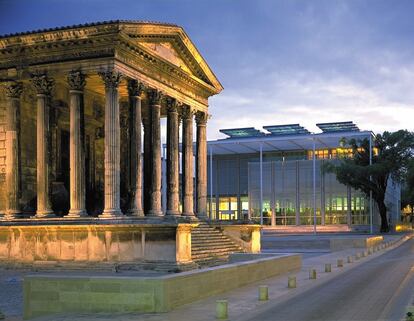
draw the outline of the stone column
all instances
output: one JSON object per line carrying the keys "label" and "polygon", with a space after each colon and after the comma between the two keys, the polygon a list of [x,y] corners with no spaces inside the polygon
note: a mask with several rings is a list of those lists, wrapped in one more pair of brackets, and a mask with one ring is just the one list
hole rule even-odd
{"label": "stone column", "polygon": [[104,161],[105,180],[104,185],[104,210],[100,217],[105,218],[117,217],[122,215],[120,207],[120,122],[119,107],[118,86],[121,79],[121,74],[113,70],[105,72],[99,73],[105,84],[105,114]]}
{"label": "stone column", "polygon": [[194,216],[193,193],[193,126],[193,117],[194,113],[189,106],[183,107],[182,115],[182,119],[183,123],[182,128],[183,132],[182,139],[182,163],[183,161],[182,170],[182,180],[183,202],[183,215],[192,217]]}
{"label": "stone column", "polygon": [[9,102],[6,111],[6,198],[5,219],[13,219],[18,217],[21,212],[19,203],[20,191],[20,186],[19,181],[20,177],[19,158],[19,119],[18,119],[20,107],[20,98],[22,91],[22,83],[15,82],[6,87],[6,94],[9,98]]}
{"label": "stone column", "polygon": [[130,132],[130,153],[131,157],[130,162],[130,180],[131,184],[130,199],[128,214],[132,216],[144,216],[142,204],[142,167],[141,134],[142,123],[141,104],[142,100],[141,98],[144,88],[143,84],[138,82],[137,80],[129,80],[128,83],[130,126],[129,124]]}
{"label": "stone column", "polygon": [[179,133],[178,106],[177,101],[170,97],[167,101],[167,108],[168,112],[167,119],[167,208],[166,215],[176,216],[180,216],[179,207],[179,138]]}
{"label": "stone column", "polygon": [[197,217],[207,219],[207,150],[206,129],[206,125],[208,117],[207,113],[203,112],[196,112],[197,134],[196,161],[196,182],[197,186],[196,190],[197,194]]}
{"label": "stone column", "polygon": [[48,78],[46,74],[35,74],[32,78],[32,82],[37,92],[37,172],[37,205],[36,218],[42,218],[55,216],[51,207],[50,194],[50,186],[49,182],[50,178],[50,146],[49,119],[50,97],[54,82],[52,79]]}
{"label": "stone column", "polygon": [[161,146],[160,123],[162,93],[155,89],[149,91],[151,122],[151,145],[150,149],[151,161],[151,170],[150,177],[151,181],[150,192],[149,207],[148,216],[162,216],[161,199],[161,182],[162,178],[161,159]]}
{"label": "stone column", "polygon": [[84,98],[84,88],[86,84],[85,75],[79,70],[73,71],[68,75],[68,80],[70,99],[70,140],[69,144],[70,150],[70,208],[68,217],[78,217],[87,216],[85,204],[86,193],[85,184],[85,159],[83,126]]}
{"label": "stone column", "polygon": [[151,123],[149,106],[146,106],[146,112],[142,114],[143,127],[144,137],[144,154],[143,175],[144,173],[143,182],[143,199],[144,215],[147,215],[150,207],[149,204],[151,185],[151,171],[152,165],[150,152],[151,154]]}

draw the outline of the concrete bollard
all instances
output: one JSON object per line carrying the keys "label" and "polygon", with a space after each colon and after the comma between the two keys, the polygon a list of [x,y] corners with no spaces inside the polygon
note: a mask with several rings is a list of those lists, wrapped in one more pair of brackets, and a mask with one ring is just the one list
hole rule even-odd
{"label": "concrete bollard", "polygon": [[368,255],[371,255],[373,252],[372,248],[369,248],[368,251]]}
{"label": "concrete bollard", "polygon": [[228,301],[226,300],[217,300],[216,303],[216,318],[219,319],[227,319],[228,317]]}
{"label": "concrete bollard", "polygon": [[352,256],[348,256],[347,258],[347,262],[349,263],[353,263],[353,257]]}
{"label": "concrete bollard", "polygon": [[359,260],[362,256],[361,252],[358,252],[355,256],[355,260]]}
{"label": "concrete bollard", "polygon": [[268,290],[268,286],[266,285],[261,285],[263,286],[259,286],[259,301],[267,301],[269,298]]}
{"label": "concrete bollard", "polygon": [[339,268],[343,267],[344,263],[343,264],[343,259],[338,259],[337,262],[337,267],[341,267]]}
{"label": "concrete bollard", "polygon": [[288,288],[296,288],[297,284],[296,280],[296,276],[289,276],[288,279]]}
{"label": "concrete bollard", "polygon": [[316,279],[317,277],[316,269],[310,269],[309,272],[309,279]]}
{"label": "concrete bollard", "polygon": [[362,253],[362,257],[366,257],[368,252],[367,251],[363,251]]}
{"label": "concrete bollard", "polygon": [[328,273],[332,271],[331,264],[325,264],[325,273]]}

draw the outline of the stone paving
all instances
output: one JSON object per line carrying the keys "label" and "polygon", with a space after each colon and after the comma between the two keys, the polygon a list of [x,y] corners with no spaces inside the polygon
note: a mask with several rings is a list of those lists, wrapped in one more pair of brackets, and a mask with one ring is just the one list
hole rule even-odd
{"label": "stone paving", "polygon": [[[302,270],[289,274],[297,277],[298,288],[293,290],[287,288],[287,274],[269,279],[218,295],[186,305],[168,313],[160,314],[124,314],[120,315],[106,314],[98,314],[92,315],[82,314],[59,316],[49,316],[33,319],[37,321],[84,321],[88,320],[113,321],[160,321],[165,320],[169,321],[196,320],[200,321],[215,320],[215,302],[219,299],[227,299],[229,303],[229,312],[232,319],[236,319],[245,313],[260,306],[265,303],[257,301],[258,285],[265,284],[269,286],[269,295],[272,299],[299,293],[330,279],[337,276],[342,271],[346,271],[375,257],[388,250],[382,250],[351,264],[346,263],[347,256],[363,251],[363,249],[352,249],[331,253],[304,253]],[[21,320],[22,302],[22,277],[30,271],[0,270],[0,310],[4,312],[7,320],[14,321]],[[317,280],[309,280],[309,268],[315,268],[317,272]],[[332,263],[332,273],[324,273],[325,263]],[[335,267],[339,258],[344,259],[344,268]],[[395,240],[401,236],[387,236],[385,241]]]}

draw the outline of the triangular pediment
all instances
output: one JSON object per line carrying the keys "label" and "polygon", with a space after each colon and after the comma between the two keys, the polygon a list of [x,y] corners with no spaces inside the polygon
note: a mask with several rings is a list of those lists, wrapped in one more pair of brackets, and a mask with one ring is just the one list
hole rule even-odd
{"label": "triangular pediment", "polygon": [[213,88],[216,93],[220,92],[223,89],[222,86],[210,68],[195,46],[181,27],[173,25],[152,23],[127,23],[122,24],[121,31],[128,36],[133,43],[155,56],[173,65],[188,74],[198,79]]}
{"label": "triangular pediment", "polygon": [[140,42],[140,44],[149,50],[155,55],[164,59],[188,73],[194,74],[191,69],[184,61],[180,55],[170,42]]}

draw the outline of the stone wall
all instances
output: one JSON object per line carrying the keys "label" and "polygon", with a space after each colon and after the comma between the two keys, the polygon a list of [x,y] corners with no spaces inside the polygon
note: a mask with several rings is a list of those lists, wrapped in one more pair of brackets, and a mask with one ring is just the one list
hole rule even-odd
{"label": "stone wall", "polygon": [[102,263],[131,263],[154,262],[177,265],[191,263],[191,224],[170,225],[166,224],[68,224],[56,222],[48,225],[34,225],[27,221],[26,225],[12,226],[0,226],[0,264],[10,265],[21,264],[31,266],[37,263],[83,263],[91,265]]}
{"label": "stone wall", "polygon": [[301,268],[301,255],[281,255],[239,263],[157,277],[97,276],[26,276],[24,282],[24,318],[28,319],[43,315],[47,315],[63,313],[112,313],[151,312],[166,312],[185,304],[192,302],[274,276]]}

